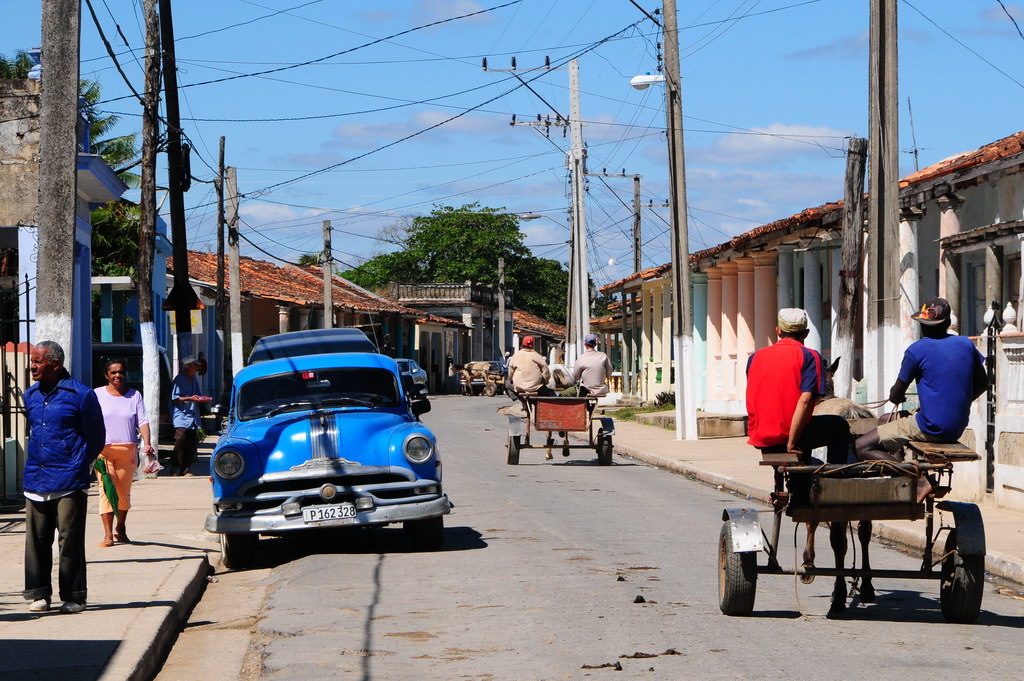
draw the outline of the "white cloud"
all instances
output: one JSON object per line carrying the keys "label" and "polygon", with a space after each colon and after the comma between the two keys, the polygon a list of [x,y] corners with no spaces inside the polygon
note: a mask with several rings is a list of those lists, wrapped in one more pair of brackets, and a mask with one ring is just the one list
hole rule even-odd
{"label": "white cloud", "polygon": [[704,164],[723,165],[735,164],[750,165],[779,165],[783,162],[799,158],[834,156],[842,155],[845,145],[844,137],[850,136],[853,132],[821,126],[791,125],[775,123],[768,126],[753,128],[751,132],[760,134],[724,134],[718,137],[709,145],[702,147],[691,147],[689,154],[693,161]]}
{"label": "white cloud", "polygon": [[815,59],[825,57],[835,57],[841,59],[862,59],[867,57],[868,51],[868,31],[864,30],[856,34],[840,37],[830,43],[801,50],[791,52],[785,55],[787,58],[803,60],[808,59]]}
{"label": "white cloud", "polygon": [[[417,24],[424,24],[439,21],[453,17],[480,11],[485,8],[482,4],[473,0],[421,0],[413,11],[413,17]],[[485,13],[459,20],[460,23],[486,24],[495,22],[494,13]]]}

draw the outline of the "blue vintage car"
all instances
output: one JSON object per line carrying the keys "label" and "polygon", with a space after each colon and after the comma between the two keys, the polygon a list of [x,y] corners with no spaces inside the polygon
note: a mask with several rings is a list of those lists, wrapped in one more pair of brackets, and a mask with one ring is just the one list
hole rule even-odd
{"label": "blue vintage car", "polygon": [[235,376],[226,427],[212,455],[213,511],[207,518],[206,529],[221,536],[222,560],[227,567],[242,567],[253,561],[259,534],[276,534],[313,528],[379,526],[402,522],[416,550],[439,549],[443,540],[443,517],[452,508],[442,488],[442,468],[434,435],[417,417],[429,410],[429,403],[409,381],[405,386],[394,359],[372,353],[336,353],[275,359],[248,366]]}

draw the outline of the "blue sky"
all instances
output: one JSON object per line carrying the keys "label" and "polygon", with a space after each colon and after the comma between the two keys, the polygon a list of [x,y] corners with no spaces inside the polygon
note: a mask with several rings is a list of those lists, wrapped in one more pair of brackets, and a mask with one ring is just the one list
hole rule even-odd
{"label": "blue sky", "polygon": [[[662,87],[636,91],[627,86],[631,75],[657,70],[658,29],[628,0],[528,0],[365,46],[361,45],[429,23],[502,5],[510,0],[216,0],[175,0],[174,13],[183,119],[185,130],[196,146],[192,173],[201,180],[213,177],[219,136],[227,137],[227,164],[238,167],[243,234],[266,251],[286,259],[321,249],[321,220],[333,220],[335,255],[352,266],[389,247],[380,231],[429,211],[434,202],[452,206],[475,201],[511,212],[539,212],[551,218],[522,223],[524,233],[537,255],[567,260],[565,137],[554,127],[548,139],[536,129],[508,125],[514,113],[520,121],[569,110],[567,71],[523,71],[580,54],[582,110],[591,171],[641,173],[644,199],[659,203],[668,196]],[[691,250],[710,246],[753,227],[841,197],[847,135],[867,135],[867,56],[868,0],[679,0]],[[922,167],[1024,129],[1024,41],[1007,12],[1024,27],[1024,6],[1004,0],[903,0],[899,5],[901,172],[914,170],[914,138]],[[591,272],[600,285],[632,270],[630,180],[590,178],[587,201]],[[142,21],[140,0],[93,0],[102,26],[130,77],[141,90]],[[0,53],[39,44],[40,2],[3,0]],[[106,55],[87,10],[82,21],[82,76],[100,79],[106,100],[128,93]],[[186,198],[190,247],[214,250],[215,218],[210,185],[195,183]],[[644,210],[644,266],[668,262],[667,212]],[[123,112],[121,133],[139,129],[138,105],[126,98],[103,104],[107,111]],[[512,55],[534,94],[507,73],[482,71],[483,55],[491,68],[508,69]],[[204,81],[280,68],[313,60],[318,63],[204,86]],[[247,243],[242,253],[270,260]],[[651,12],[661,3],[637,0]],[[289,181],[336,164],[332,170]],[[912,138],[907,98],[914,113]]]}

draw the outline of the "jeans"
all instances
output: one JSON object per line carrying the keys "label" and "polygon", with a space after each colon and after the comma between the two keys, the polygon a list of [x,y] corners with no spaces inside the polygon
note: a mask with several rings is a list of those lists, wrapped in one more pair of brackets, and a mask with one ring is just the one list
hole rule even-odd
{"label": "jeans", "polygon": [[26,500],[25,587],[23,594],[27,600],[52,599],[52,548],[54,531],[57,531],[59,552],[58,561],[58,576],[59,596],[61,600],[85,603],[87,594],[85,543],[85,529],[87,513],[87,495],[84,489],[59,498],[41,502]]}

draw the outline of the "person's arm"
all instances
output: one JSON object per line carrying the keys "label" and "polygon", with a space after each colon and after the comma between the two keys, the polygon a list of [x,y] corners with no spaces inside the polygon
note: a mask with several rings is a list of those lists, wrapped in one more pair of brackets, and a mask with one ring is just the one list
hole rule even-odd
{"label": "person's arm", "polygon": [[186,386],[185,386],[182,375],[180,374],[173,379],[172,383],[171,402],[175,402],[182,406],[186,403],[195,401],[193,395],[184,395]]}
{"label": "person's arm", "polygon": [[789,437],[787,445],[787,452],[795,454],[803,454],[802,450],[797,447],[798,442],[813,410],[814,402],[814,398],[812,392],[802,392],[796,405],[792,419],[789,432]]}
{"label": "person's arm", "polygon": [[980,352],[977,355],[978,360],[974,364],[972,383],[972,402],[982,395],[988,389],[989,383],[987,371],[984,365],[984,361],[981,357]]}
{"label": "person's arm", "polygon": [[81,421],[81,429],[85,437],[90,462],[94,461],[104,448],[106,435],[104,417],[97,397],[94,391],[88,390],[83,397],[79,410]]}
{"label": "person's arm", "polygon": [[890,389],[888,401],[896,405],[902,404],[905,400],[906,392],[909,386],[909,384],[899,379],[897,379]]}
{"label": "person's arm", "polygon": [[138,429],[143,441],[143,450],[146,455],[155,457],[156,453],[151,443],[151,431],[145,405],[141,393],[135,392],[136,406],[136,417],[138,425]]}
{"label": "person's arm", "polygon": [[902,404],[905,400],[907,390],[911,382],[920,377],[920,372],[919,363],[916,357],[913,353],[911,348],[906,349],[897,380],[894,383],[890,390],[888,401],[896,405]]}
{"label": "person's arm", "polygon": [[551,374],[550,370],[546,361],[542,356],[538,355],[537,363],[541,369],[542,373],[542,377],[545,384],[549,382],[551,378]]}
{"label": "person's arm", "polygon": [[572,373],[572,379],[574,383],[578,383],[580,380],[583,371],[583,367],[578,360],[577,361],[573,368]]}

